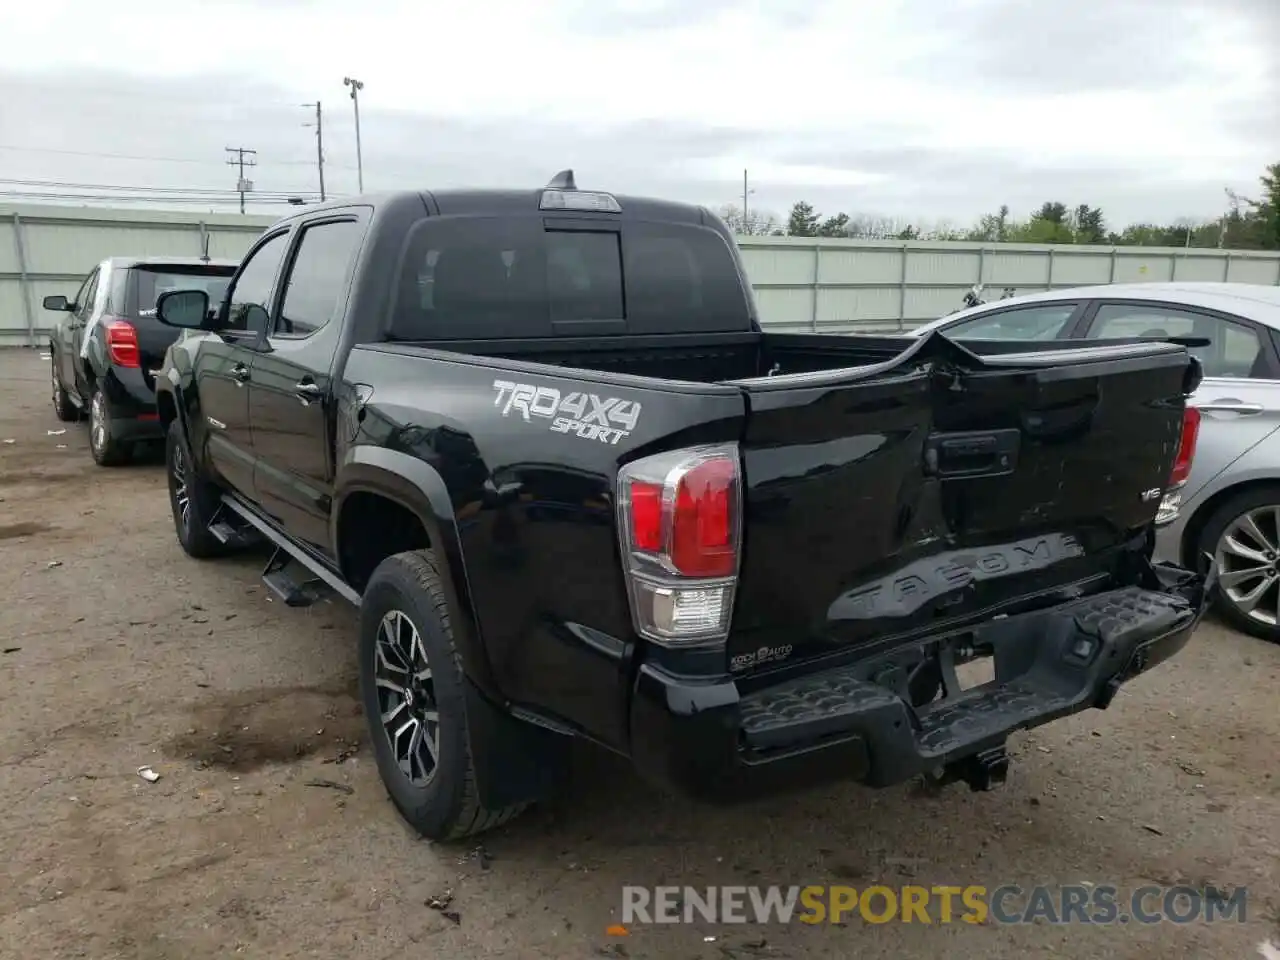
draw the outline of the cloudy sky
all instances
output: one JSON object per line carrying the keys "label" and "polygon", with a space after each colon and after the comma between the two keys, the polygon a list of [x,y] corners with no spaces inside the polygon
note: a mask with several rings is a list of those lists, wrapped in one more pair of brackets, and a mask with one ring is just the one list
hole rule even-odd
{"label": "cloudy sky", "polygon": [[360,77],[365,188],[542,184],[559,168],[573,166],[581,185],[694,200],[714,206],[741,200],[742,170],[750,170],[751,206],[783,213],[798,198],[835,211],[964,224],[1004,203],[1023,216],[1045,199],[1101,205],[1110,223],[1216,217],[1225,207],[1224,187],[1252,194],[1265,164],[1280,161],[1280,0],[388,0],[136,0],[106,8],[94,0],[42,0],[15,5],[5,16],[5,55],[0,61],[0,204],[14,191],[45,192],[54,181],[91,196],[104,185],[151,188],[157,198],[178,189],[229,190],[236,182],[223,148],[240,145],[257,150],[256,186],[277,193],[316,191],[315,142],[303,102],[322,101],[329,192],[352,195],[357,189],[354,125],[343,76]]}

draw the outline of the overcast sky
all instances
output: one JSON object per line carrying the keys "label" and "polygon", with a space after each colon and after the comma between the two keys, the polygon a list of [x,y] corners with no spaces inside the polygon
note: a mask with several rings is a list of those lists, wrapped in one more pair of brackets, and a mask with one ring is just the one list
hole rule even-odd
{"label": "overcast sky", "polygon": [[1252,194],[1265,164],[1280,161],[1280,0],[412,0],[203,0],[135,0],[112,6],[86,0],[35,0],[6,12],[0,84],[0,191],[48,189],[16,180],[150,187],[231,189],[236,175],[224,162],[226,145],[257,149],[256,186],[265,191],[316,191],[315,143],[302,102],[320,99],[324,106],[327,185],[331,193],[356,193],[354,124],[343,75],[362,79],[361,124],[366,189],[471,185],[534,186],[572,165],[580,185],[693,200],[716,206],[741,200],[743,167],[750,170],[753,206],[783,214],[794,200],[807,199],[823,213],[843,211],[963,225],[1006,202],[1022,217],[1045,200],[1101,205],[1110,223],[1216,217],[1225,207],[1224,186]]}

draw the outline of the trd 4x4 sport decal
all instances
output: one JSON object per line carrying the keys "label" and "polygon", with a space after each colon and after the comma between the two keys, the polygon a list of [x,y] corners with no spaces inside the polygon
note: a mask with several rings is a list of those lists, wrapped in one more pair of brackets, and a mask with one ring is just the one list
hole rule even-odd
{"label": "trd 4x4 sport decal", "polygon": [[496,394],[494,405],[501,407],[501,415],[505,417],[516,411],[527,423],[538,417],[549,422],[551,432],[576,435],[581,438],[614,445],[636,428],[641,410],[640,402],[576,391],[564,395],[556,388],[496,379],[492,384]]}

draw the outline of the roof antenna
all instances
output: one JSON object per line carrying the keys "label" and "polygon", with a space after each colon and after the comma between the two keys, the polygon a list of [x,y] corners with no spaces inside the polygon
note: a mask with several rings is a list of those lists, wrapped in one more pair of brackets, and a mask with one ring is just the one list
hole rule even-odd
{"label": "roof antenna", "polygon": [[551,189],[571,191],[576,191],[576,183],[572,169],[565,169],[556,174],[547,185],[547,189]]}

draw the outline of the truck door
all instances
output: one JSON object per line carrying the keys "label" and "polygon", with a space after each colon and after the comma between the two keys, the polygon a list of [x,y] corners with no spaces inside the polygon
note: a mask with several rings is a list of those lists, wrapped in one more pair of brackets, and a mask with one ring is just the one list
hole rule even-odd
{"label": "truck door", "polygon": [[333,484],[332,411],[331,371],[342,329],[341,320],[355,259],[366,225],[355,211],[338,217],[308,223],[297,233],[282,285],[282,294],[264,345],[255,357],[248,397],[254,460],[254,482],[258,505],[298,539],[327,552],[329,542],[328,523]]}
{"label": "truck door", "polygon": [[266,329],[289,234],[288,228],[263,239],[247,256],[228,291],[217,339],[204,344],[196,354],[195,380],[200,409],[192,424],[194,442],[215,474],[234,490],[255,500],[252,442],[249,426],[249,384],[258,354],[254,347]]}

